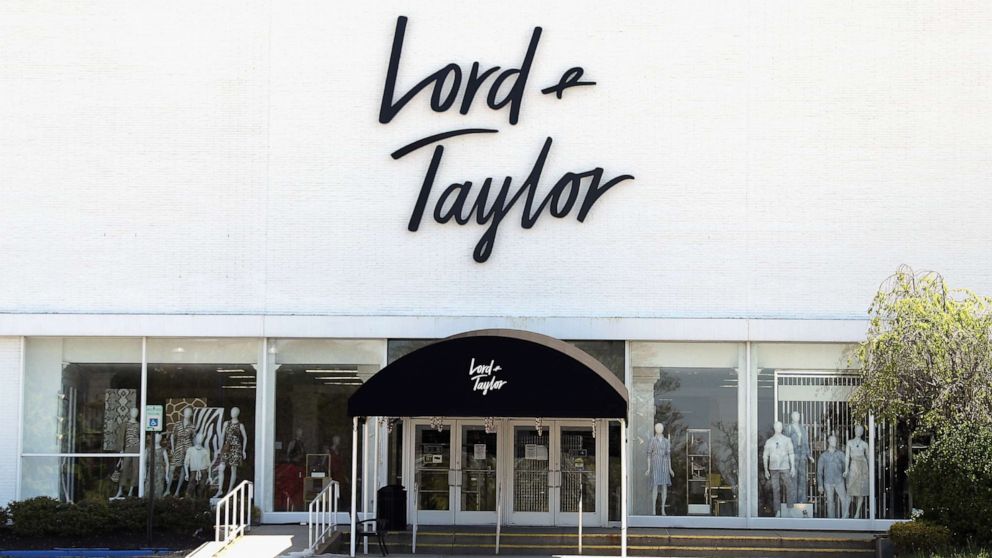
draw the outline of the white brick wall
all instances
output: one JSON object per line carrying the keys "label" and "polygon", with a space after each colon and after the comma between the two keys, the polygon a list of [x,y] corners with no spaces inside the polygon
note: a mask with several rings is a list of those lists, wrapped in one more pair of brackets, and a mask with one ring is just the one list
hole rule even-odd
{"label": "white brick wall", "polygon": [[[243,2],[159,6],[121,2],[73,3],[25,1],[0,3],[0,312],[270,313],[552,316],[861,317],[877,284],[901,263],[942,271],[954,284],[992,293],[988,248],[992,233],[992,162],[992,3],[876,2],[715,2],[705,5],[642,1],[607,6],[598,2],[399,3]],[[516,207],[501,228],[492,259],[480,266],[470,256],[482,228],[425,223],[417,234],[405,229],[426,163],[426,153],[392,161],[389,152],[423,135],[468,126],[498,126],[495,137],[467,137],[449,142],[440,178],[444,181],[525,175],[546,135],[556,139],[545,176],[597,166],[638,177],[606,195],[584,224],[545,217],[532,230],[521,230]],[[400,78],[401,90],[446,62],[517,65],[535,24],[544,28],[518,126],[478,105],[467,115],[431,113],[420,96],[388,126],[376,120],[395,17],[410,16]],[[598,85],[570,90],[561,102],[537,92],[576,64]]]}
{"label": "white brick wall", "polygon": [[21,380],[21,339],[16,337],[0,337],[0,383],[3,387],[0,391],[0,423],[8,426],[0,430],[0,465],[0,507],[15,499],[16,494],[18,453],[18,438],[21,429],[10,426],[20,424]]}

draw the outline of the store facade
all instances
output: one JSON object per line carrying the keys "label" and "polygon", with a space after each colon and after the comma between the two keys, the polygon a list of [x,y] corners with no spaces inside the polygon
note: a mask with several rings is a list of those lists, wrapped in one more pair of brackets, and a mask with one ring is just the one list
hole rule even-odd
{"label": "store facade", "polygon": [[[333,479],[368,514],[376,486],[401,483],[410,493],[408,515],[425,524],[572,525],[617,525],[625,486],[630,526],[880,529],[911,514],[905,471],[925,441],[908,439],[900,426],[852,414],[847,402],[858,381],[850,349],[864,338],[866,310],[879,286],[900,264],[941,271],[951,284],[991,293],[988,169],[992,113],[988,113],[990,61],[970,54],[988,36],[981,2],[948,18],[938,6],[713,3],[702,6],[639,1],[607,7],[592,1],[467,4],[444,2],[300,3],[290,10],[265,1],[184,10],[103,5],[0,6],[0,19],[15,48],[0,49],[0,88],[10,110],[0,110],[0,445],[0,503],[41,495],[72,502],[162,492],[211,495],[251,479],[265,522],[298,522],[313,494]],[[613,417],[386,412],[363,423],[355,444],[347,402],[381,370],[450,336],[493,328],[561,339],[599,363],[627,392],[626,441]],[[160,441],[135,431],[146,405],[163,405],[166,430]],[[566,382],[540,395],[550,402],[576,396]],[[152,450],[170,465],[151,478],[147,465]],[[513,392],[496,378],[480,383],[491,395]],[[186,455],[195,446],[194,474],[186,481]],[[468,369],[499,365],[483,354]],[[364,457],[353,475],[353,451]]]}
{"label": "store facade", "polygon": [[[398,483],[408,489],[408,516],[422,525],[576,525],[580,502],[585,526],[619,525],[622,481],[627,484],[630,526],[675,526],[878,529],[909,515],[911,499],[905,477],[913,446],[899,427],[852,415],[846,403],[857,382],[850,351],[859,323],[823,322],[817,324],[850,342],[814,342],[797,338],[793,323],[772,320],[628,321],[623,328],[703,326],[698,339],[650,340],[603,339],[607,323],[593,323],[598,339],[570,339],[567,345],[594,360],[623,389],[627,402],[627,467],[623,475],[620,424],[617,420],[553,414],[557,402],[599,398],[597,390],[576,391],[567,378],[528,396],[547,403],[547,416],[529,410],[505,416],[455,411],[440,403],[434,413],[404,405],[363,422],[358,440],[359,469],[353,478],[350,397],[385,367],[408,355],[425,352],[452,328],[478,321],[465,319],[439,324],[427,338],[410,338],[417,320],[391,320],[390,328],[406,334],[397,338],[25,336],[15,341],[23,347],[20,441],[12,500],[44,495],[70,502],[155,493],[188,494],[176,437],[186,419],[212,456],[205,495],[225,492],[234,480],[252,479],[265,522],[303,521],[309,500],[332,479],[341,483],[341,521],[346,521],[351,485],[356,485],[358,510],[373,510],[375,488]],[[144,437],[129,452],[122,438],[132,409],[161,404],[167,409],[163,452],[171,464],[150,481],[147,458],[156,441]],[[482,375],[485,395],[514,396],[499,362],[480,354],[479,360],[465,365],[465,384],[472,366]],[[776,420],[794,449],[789,475],[779,475],[765,457],[772,457]],[[848,475],[831,495],[824,494],[826,455],[839,456]],[[723,336],[734,331],[790,332],[775,338],[730,341]],[[290,329],[337,321],[318,318],[286,317],[279,321]],[[536,362],[523,373],[541,379],[555,370]],[[456,402],[440,377],[429,392]],[[243,439],[228,429],[235,411],[246,435]],[[543,323],[567,333],[576,326],[562,319]],[[232,441],[243,453],[243,459],[228,461]],[[415,397],[413,387],[397,387],[397,397]],[[136,478],[120,474],[133,461]],[[667,475],[656,475],[658,466],[670,467]],[[772,478],[795,484],[775,487]]]}

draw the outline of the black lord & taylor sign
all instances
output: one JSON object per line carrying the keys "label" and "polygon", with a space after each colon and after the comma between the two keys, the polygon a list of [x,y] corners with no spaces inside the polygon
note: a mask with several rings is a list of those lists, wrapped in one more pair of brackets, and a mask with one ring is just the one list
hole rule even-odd
{"label": "black lord & taylor sign", "polygon": [[[595,203],[612,187],[634,177],[628,174],[605,179],[603,167],[576,172],[565,172],[554,184],[541,201],[537,200],[537,190],[554,139],[549,136],[545,140],[527,176],[515,191],[511,191],[514,180],[508,176],[495,188],[492,178],[486,178],[478,188],[473,202],[468,201],[474,188],[471,181],[450,184],[444,189],[433,208],[433,219],[442,224],[453,221],[462,226],[474,220],[478,225],[489,225],[475,247],[473,255],[476,262],[485,262],[491,255],[499,225],[510,210],[522,199],[524,204],[520,223],[525,230],[533,227],[546,209],[555,218],[565,218],[576,205],[584,185],[585,193],[578,210],[577,221],[583,222]],[[518,123],[528,80],[542,32],[540,27],[534,28],[525,56],[517,68],[502,69],[498,66],[483,69],[479,62],[474,62],[466,74],[458,64],[450,63],[430,74],[397,99],[395,90],[407,21],[406,16],[400,16],[397,21],[379,114],[379,123],[388,124],[420,92],[431,89],[429,105],[434,112],[442,113],[454,108],[459,93],[463,92],[461,103],[457,105],[458,113],[469,114],[478,93],[482,104],[484,85],[490,80],[484,102],[492,111],[509,108],[508,121],[511,126]],[[495,128],[461,128],[421,138],[394,151],[390,156],[397,160],[427,146],[435,146],[407,227],[411,231],[418,231],[444,154],[444,143],[451,138],[465,135],[499,133]],[[584,68],[574,67],[564,72],[557,83],[541,90],[541,94],[555,94],[559,100],[568,88],[595,85],[593,81],[583,81]]]}

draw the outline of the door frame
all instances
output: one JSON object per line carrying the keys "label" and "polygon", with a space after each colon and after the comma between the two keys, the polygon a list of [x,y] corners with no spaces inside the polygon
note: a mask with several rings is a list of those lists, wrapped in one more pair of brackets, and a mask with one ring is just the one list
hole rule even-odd
{"label": "door frame", "polygon": [[583,526],[595,527],[607,525],[608,515],[608,435],[608,421],[603,420],[579,419],[545,420],[543,426],[549,441],[549,459],[548,463],[549,477],[548,512],[517,512],[513,510],[514,468],[514,427],[521,426],[536,427],[533,419],[509,419],[505,421],[502,471],[505,472],[503,487],[505,485],[504,510],[505,524],[512,525],[554,526],[578,526],[578,512],[561,512],[561,427],[583,427],[593,429],[596,441],[595,448],[596,484],[595,493],[596,503],[594,511],[583,513]]}
{"label": "door frame", "polygon": [[[426,511],[417,509],[419,495],[414,488],[414,482],[416,471],[416,430],[419,425],[431,429],[430,419],[418,418],[404,418],[403,439],[404,456],[403,477],[404,485],[410,488],[407,506],[408,510],[408,522],[412,524],[435,525],[495,525],[497,521],[497,511],[459,511],[461,504],[462,468],[461,457],[462,426],[485,427],[483,418],[447,419],[443,421],[444,428],[450,432],[448,481],[449,491],[449,509],[444,511]],[[502,421],[495,421],[497,441],[496,480],[498,487],[504,470],[503,449]]]}

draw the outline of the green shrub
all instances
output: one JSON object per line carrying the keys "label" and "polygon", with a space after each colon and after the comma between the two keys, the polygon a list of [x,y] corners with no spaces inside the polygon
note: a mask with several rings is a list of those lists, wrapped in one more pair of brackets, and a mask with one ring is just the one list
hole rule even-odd
{"label": "green shrub", "polygon": [[9,511],[7,507],[0,507],[0,530],[6,530],[8,526],[7,524],[10,518]]}
{"label": "green shrub", "polygon": [[156,530],[190,534],[200,529],[211,530],[214,525],[215,515],[210,509],[208,501],[184,498],[164,498],[155,502],[155,526]]}
{"label": "green shrub", "polygon": [[889,535],[896,552],[900,555],[905,555],[917,552],[929,553],[947,548],[951,542],[951,532],[947,527],[927,521],[910,521],[912,522],[896,523],[889,528]]}
{"label": "green shrub", "polygon": [[12,502],[9,506],[10,515],[13,522],[13,531],[17,536],[33,537],[50,536],[57,535],[59,530],[57,517],[60,505],[57,500],[46,497],[36,497],[24,501]]}
{"label": "green shrub", "polygon": [[927,451],[916,457],[909,471],[914,506],[923,510],[923,518],[947,527],[962,543],[968,540],[979,545],[992,545],[992,478],[992,428],[973,426],[959,427],[941,432]]}
{"label": "green shrub", "polygon": [[[25,537],[69,537],[83,539],[89,536],[111,533],[144,533],[147,527],[148,503],[144,498],[127,498],[108,502],[89,500],[74,504],[61,503],[46,496],[9,504],[14,534]],[[155,501],[154,531],[192,534],[201,529],[208,533],[213,530],[214,516],[207,500],[183,499],[167,497]]]}
{"label": "green shrub", "polygon": [[57,514],[58,535],[79,538],[106,533],[112,531],[116,524],[111,514],[110,507],[106,502],[92,501],[86,501],[76,504],[60,504]]}

